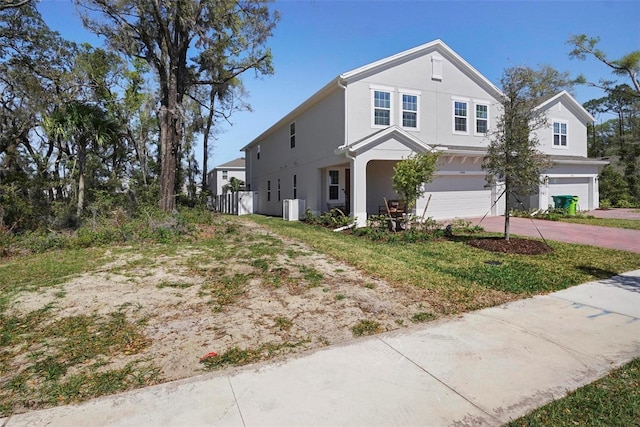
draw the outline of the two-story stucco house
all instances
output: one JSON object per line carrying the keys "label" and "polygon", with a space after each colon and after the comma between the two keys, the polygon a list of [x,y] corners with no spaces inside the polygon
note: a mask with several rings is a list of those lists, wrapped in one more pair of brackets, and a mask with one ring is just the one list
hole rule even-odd
{"label": "two-story stucco house", "polygon": [[238,158],[214,167],[208,174],[207,181],[209,190],[212,195],[220,195],[224,193],[224,186],[230,183],[231,178],[235,178],[244,182],[246,182],[245,162],[245,158]]}
{"label": "two-story stucco house", "polygon": [[[495,126],[499,104],[500,90],[443,42],[437,40],[341,74],[243,148],[247,164],[247,181],[251,190],[259,193],[259,213],[281,216],[283,199],[305,199],[307,208],[317,214],[336,206],[344,207],[363,225],[370,214],[378,214],[384,199],[397,199],[391,180],[395,163],[413,153],[436,149],[442,152],[433,182],[427,185],[425,197],[417,202],[416,212],[421,214],[431,194],[426,215],[438,219],[459,218],[503,214],[504,203],[493,204],[502,191],[501,185],[487,186],[481,165],[488,144],[487,131]],[[528,208],[545,208],[553,204],[552,195],[569,194],[579,196],[579,209],[586,210],[598,207],[598,168],[606,163],[587,158],[587,125],[594,119],[570,94],[563,92],[538,106],[548,114],[549,128],[538,132],[540,150],[552,156],[555,165],[542,176],[538,194],[524,201]]]}

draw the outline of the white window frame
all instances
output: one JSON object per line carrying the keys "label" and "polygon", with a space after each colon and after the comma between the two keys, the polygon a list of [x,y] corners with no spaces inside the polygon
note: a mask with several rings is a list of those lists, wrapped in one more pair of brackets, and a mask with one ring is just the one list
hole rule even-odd
{"label": "white window frame", "polygon": [[[421,92],[405,89],[399,89],[399,100],[400,104],[398,121],[403,129],[416,131],[420,131],[420,116]],[[404,95],[416,97],[416,111],[408,110],[404,109]],[[404,112],[416,113],[416,127],[404,126]]]}
{"label": "white window frame", "polygon": [[[557,149],[569,149],[569,125],[568,121],[560,119],[552,119],[551,122],[552,123],[551,128],[552,137],[551,144],[552,148]],[[555,124],[558,123],[560,127],[560,133],[556,134],[555,129]],[[555,137],[556,135],[560,136],[559,140],[560,144],[558,145],[555,144]],[[566,140],[565,145],[561,145],[561,141],[563,134]],[[565,125],[565,132],[564,135],[561,131],[561,125]]]}
{"label": "white window frame", "polygon": [[228,170],[222,170],[222,179],[224,180],[228,180]]}
{"label": "white window frame", "polygon": [[[471,100],[467,98],[456,97],[451,98],[452,111],[451,109],[452,119],[452,130],[453,134],[462,135],[469,135],[470,121],[469,113],[470,111],[470,105],[472,105]],[[466,130],[464,131],[456,130],[456,117],[463,117],[456,115],[456,103],[462,103],[466,104],[466,117],[465,115],[466,123]],[[475,115],[475,108],[474,113]]]}
{"label": "white window frame", "polygon": [[[327,173],[327,180],[328,184],[327,189],[327,200],[331,202],[336,202],[341,200],[340,195],[340,169],[330,169]],[[335,187],[337,192],[337,196],[335,199],[331,198],[331,187]],[[332,172],[336,172],[337,182],[333,183],[332,184],[331,175]]]}
{"label": "white window frame", "polygon": [[[395,89],[391,87],[372,85],[370,86],[371,98],[371,128],[386,128],[390,126],[394,125],[394,97]],[[382,92],[389,93],[389,125],[375,124],[375,113],[376,109],[386,109],[384,108],[375,106],[375,92]]]}
{"label": "white window frame", "polygon": [[[489,130],[490,118],[490,104],[488,101],[480,100],[474,100],[474,135],[485,136],[488,132],[478,132],[477,128],[479,120],[486,120],[486,127],[487,131]],[[477,106],[485,106],[487,110],[487,118],[479,118],[477,114]]]}

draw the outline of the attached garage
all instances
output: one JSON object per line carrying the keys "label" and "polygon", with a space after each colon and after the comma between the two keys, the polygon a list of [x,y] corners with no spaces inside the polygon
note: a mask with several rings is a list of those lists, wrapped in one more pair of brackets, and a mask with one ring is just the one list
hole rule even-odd
{"label": "attached garage", "polygon": [[493,203],[491,187],[487,187],[484,175],[454,175],[450,176],[439,176],[426,186],[425,196],[418,201],[416,211],[421,214],[430,195],[431,199],[426,213],[426,217],[432,217],[437,220],[442,219],[481,217],[488,213]]}
{"label": "attached garage", "polygon": [[554,206],[553,196],[562,195],[578,196],[578,211],[584,211],[589,210],[591,203],[589,198],[591,193],[590,188],[590,178],[586,177],[570,177],[564,178],[559,177],[557,178],[549,178],[548,191],[548,199],[547,206]]}

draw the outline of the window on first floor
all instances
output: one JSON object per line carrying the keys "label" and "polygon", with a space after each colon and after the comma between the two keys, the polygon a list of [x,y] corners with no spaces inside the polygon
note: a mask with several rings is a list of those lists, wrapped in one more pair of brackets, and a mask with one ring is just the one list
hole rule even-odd
{"label": "window on first floor", "polygon": [[454,117],[454,132],[460,132],[467,133],[468,102],[463,101],[454,101],[454,109],[453,113]]}
{"label": "window on first floor", "polygon": [[402,94],[402,126],[406,128],[411,128],[418,129],[418,96],[409,94]]}
{"label": "window on first floor", "polygon": [[567,123],[559,122],[553,122],[553,147],[567,147]]}
{"label": "window on first floor", "polygon": [[329,170],[329,200],[339,200],[339,170]]}
{"label": "window on first floor", "polygon": [[475,132],[478,134],[486,134],[488,130],[488,119],[489,109],[488,105],[484,104],[475,104],[475,122],[476,120]]}
{"label": "window on first floor", "polygon": [[293,198],[296,199],[297,199],[297,175],[293,175]]}
{"label": "window on first floor", "polygon": [[280,201],[281,199],[281,183],[279,178],[278,177],[277,184],[277,200]]}
{"label": "window on first floor", "polygon": [[391,93],[387,91],[375,90],[373,93],[373,124],[376,126],[389,126],[391,123]]}
{"label": "window on first floor", "polygon": [[271,182],[269,179],[267,182],[267,201],[270,201],[271,199]]}

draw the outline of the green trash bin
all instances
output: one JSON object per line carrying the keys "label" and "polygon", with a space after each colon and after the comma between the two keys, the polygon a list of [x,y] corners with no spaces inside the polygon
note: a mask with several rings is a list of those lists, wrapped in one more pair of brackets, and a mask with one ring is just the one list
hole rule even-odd
{"label": "green trash bin", "polygon": [[554,208],[569,209],[571,203],[574,196],[570,195],[559,195],[555,196],[552,196],[554,203]]}
{"label": "green trash bin", "polygon": [[578,196],[572,196],[569,203],[568,210],[568,214],[571,215],[576,215],[577,209],[578,200],[579,200]]}

